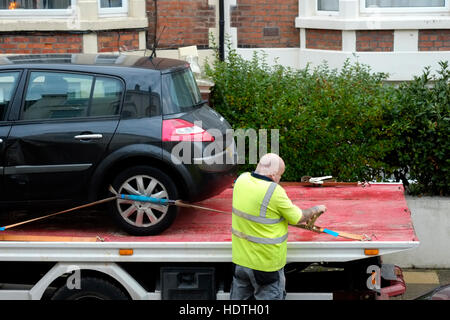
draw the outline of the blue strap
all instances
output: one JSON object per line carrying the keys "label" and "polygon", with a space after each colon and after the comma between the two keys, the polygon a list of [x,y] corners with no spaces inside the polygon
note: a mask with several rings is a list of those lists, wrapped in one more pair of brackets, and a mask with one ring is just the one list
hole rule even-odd
{"label": "blue strap", "polygon": [[148,202],[156,204],[164,205],[168,205],[169,204],[169,200],[167,199],[163,199],[155,198],[139,195],[127,195],[121,194],[119,195],[121,199],[136,201],[144,202]]}
{"label": "blue strap", "polygon": [[5,227],[0,227],[0,231],[5,231]]}
{"label": "blue strap", "polygon": [[328,229],[324,228],[323,231],[323,232],[331,235],[337,237],[339,234],[338,233]]}

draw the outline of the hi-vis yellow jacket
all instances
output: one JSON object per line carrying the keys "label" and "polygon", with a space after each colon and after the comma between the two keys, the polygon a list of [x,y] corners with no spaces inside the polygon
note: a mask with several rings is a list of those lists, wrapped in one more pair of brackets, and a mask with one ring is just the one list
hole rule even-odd
{"label": "hi-vis yellow jacket", "polygon": [[269,272],[278,270],[284,267],[286,263],[288,224],[297,224],[302,216],[302,211],[291,202],[283,188],[266,177],[247,172],[240,175],[234,184],[232,207],[232,260],[235,264],[256,270]]}

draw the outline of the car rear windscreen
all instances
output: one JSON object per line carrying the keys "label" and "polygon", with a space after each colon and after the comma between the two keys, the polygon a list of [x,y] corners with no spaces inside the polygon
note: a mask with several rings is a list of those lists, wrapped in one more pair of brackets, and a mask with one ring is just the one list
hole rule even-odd
{"label": "car rear windscreen", "polygon": [[163,110],[164,114],[170,114],[190,111],[200,104],[202,101],[201,94],[198,87],[192,72],[189,68],[172,73],[164,74],[163,77]]}

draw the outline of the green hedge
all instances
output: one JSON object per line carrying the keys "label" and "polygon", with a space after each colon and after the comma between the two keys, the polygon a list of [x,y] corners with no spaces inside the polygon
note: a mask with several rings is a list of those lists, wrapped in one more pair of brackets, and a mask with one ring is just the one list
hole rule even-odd
{"label": "green hedge", "polygon": [[[411,82],[395,87],[386,83],[387,74],[371,72],[369,66],[346,62],[341,70],[331,69],[325,64],[317,68],[293,69],[279,65],[269,66],[265,55],[256,51],[251,60],[246,60],[229,48],[226,61],[222,62],[218,59],[211,65],[206,65],[206,73],[215,83],[210,99],[215,109],[223,115],[235,129],[280,129],[280,153],[287,166],[283,179],[287,181],[299,181],[300,177],[306,175],[316,176],[331,175],[342,181],[379,181],[393,174],[407,183],[407,177],[418,180],[422,192],[426,190],[435,194],[449,194],[448,163],[449,77],[446,65],[442,63],[441,78],[434,79],[435,85],[429,88],[430,76],[429,72]],[[254,164],[241,166],[241,171],[254,169]]]}
{"label": "green hedge", "polygon": [[402,180],[408,187],[407,175],[419,183],[409,186],[411,193],[420,193],[442,195],[450,194],[450,112],[450,70],[447,62],[440,62],[440,70],[437,71],[437,75],[431,75],[430,68],[426,68],[421,76],[415,77],[413,81],[402,83],[396,91],[396,105],[388,115],[390,123],[397,133],[395,141],[396,145],[395,152],[388,157],[388,162],[397,167],[396,176]]}

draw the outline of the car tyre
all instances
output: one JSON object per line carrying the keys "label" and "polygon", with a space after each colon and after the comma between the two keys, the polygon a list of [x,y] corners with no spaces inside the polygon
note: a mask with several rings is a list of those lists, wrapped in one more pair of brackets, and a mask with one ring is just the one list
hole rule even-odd
{"label": "car tyre", "polygon": [[52,297],[51,300],[128,300],[128,296],[119,288],[115,285],[108,281],[99,278],[91,277],[85,277],[80,279],[80,285],[79,289],[75,288],[71,289],[66,285],[65,285],[58,289]]}
{"label": "car tyre", "polygon": [[[149,203],[119,199],[110,203],[110,210],[115,220],[123,230],[132,235],[141,236],[155,235],[159,234],[165,230],[172,224],[176,217],[177,213],[177,206],[171,206],[157,205]],[[159,169],[149,166],[135,166],[127,169],[120,173],[113,181],[112,186],[119,194],[132,194],[165,199],[176,200],[178,197],[178,192],[175,184],[169,176]]]}

